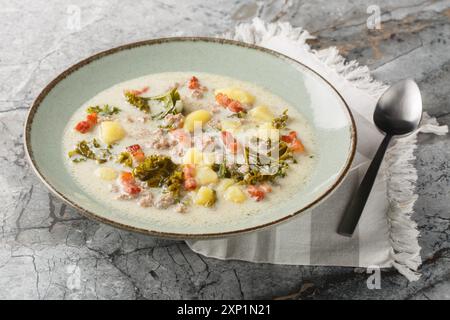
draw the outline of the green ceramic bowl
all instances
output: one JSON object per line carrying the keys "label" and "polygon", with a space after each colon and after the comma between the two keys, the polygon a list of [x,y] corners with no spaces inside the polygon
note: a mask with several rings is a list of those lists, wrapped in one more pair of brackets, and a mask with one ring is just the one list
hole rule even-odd
{"label": "green ceramic bowl", "polygon": [[[317,73],[302,64],[274,51],[234,41],[212,38],[166,38],[134,43],[99,53],[76,64],[54,79],[40,94],[29,111],[25,126],[25,142],[30,161],[37,174],[50,190],[88,217],[118,227],[151,235],[174,238],[197,238],[220,237],[252,231],[284,221],[314,206],[333,192],[347,173],[355,153],[356,133],[353,117],[346,103],[335,89]],[[73,181],[64,163],[61,139],[65,125],[77,108],[97,93],[117,83],[148,74],[169,71],[192,71],[214,73],[248,81],[267,88],[283,98],[302,113],[314,128],[318,149],[317,163],[310,182],[289,201],[229,224],[205,226],[182,226],[153,223],[126,214],[99,202]]]}

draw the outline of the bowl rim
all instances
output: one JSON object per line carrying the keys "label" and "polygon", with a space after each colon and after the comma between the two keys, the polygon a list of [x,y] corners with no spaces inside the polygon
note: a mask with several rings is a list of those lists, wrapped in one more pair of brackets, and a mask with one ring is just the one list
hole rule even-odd
{"label": "bowl rim", "polygon": [[[173,239],[204,239],[219,238],[240,235],[268,228],[287,221],[296,216],[314,207],[333,193],[342,182],[349,171],[356,152],[357,138],[357,133],[355,121],[351,110],[345,100],[336,88],[326,79],[316,71],[302,63],[286,55],[276,51],[256,45],[234,40],[215,37],[178,36],[172,37],[157,38],[134,42],[104,50],[90,56],[74,64],[62,72],[44,87],[32,104],[28,111],[24,127],[24,140],[25,152],[33,170],[38,177],[48,189],[66,203],[73,207],[84,216],[90,219],[129,231],[157,237]],[[314,74],[327,84],[337,95],[344,105],[350,119],[351,149],[344,167],[336,181],[319,196],[311,202],[294,212],[276,220],[256,226],[223,232],[203,233],[199,234],[163,232],[159,231],[140,228],[118,222],[98,215],[84,208],[79,204],[69,199],[61,192],[49,182],[39,169],[39,167],[33,156],[33,152],[31,146],[31,129],[35,115],[41,103],[56,85],[72,73],[94,61],[118,52],[143,46],[153,45],[171,42],[196,42],[217,43],[237,46],[260,51],[301,66]]]}

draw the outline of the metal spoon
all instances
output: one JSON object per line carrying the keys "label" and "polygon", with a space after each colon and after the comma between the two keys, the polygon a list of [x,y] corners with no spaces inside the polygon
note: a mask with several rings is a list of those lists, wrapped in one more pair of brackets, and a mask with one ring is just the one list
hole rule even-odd
{"label": "metal spoon", "polygon": [[418,127],[422,114],[422,101],[420,91],[417,85],[413,80],[408,79],[399,82],[390,87],[380,98],[375,109],[373,118],[376,126],[386,134],[373,159],[367,171],[338,228],[338,233],[345,236],[352,236],[370,193],[387,148],[391,139],[395,135],[405,135],[412,132]]}

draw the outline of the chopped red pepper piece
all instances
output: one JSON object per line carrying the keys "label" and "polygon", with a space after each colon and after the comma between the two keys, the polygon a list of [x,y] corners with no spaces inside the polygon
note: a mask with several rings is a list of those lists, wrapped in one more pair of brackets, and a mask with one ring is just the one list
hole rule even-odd
{"label": "chopped red pepper piece", "polygon": [[127,183],[134,182],[134,178],[131,172],[122,172],[120,177],[122,182],[125,183]]}
{"label": "chopped red pepper piece", "polygon": [[228,109],[233,112],[237,113],[243,111],[244,109],[239,101],[233,100],[232,101],[228,106]]}
{"label": "chopped red pepper piece", "polygon": [[139,144],[135,144],[135,145],[128,146],[126,149],[133,157],[137,162],[141,162],[145,159],[145,155],[140,145]]}
{"label": "chopped red pepper piece", "polygon": [[184,185],[185,189],[188,190],[192,190],[196,189],[197,185],[197,183],[194,177],[195,173],[195,166],[193,165],[187,165],[183,167]]}
{"label": "chopped red pepper piece", "polygon": [[238,144],[236,140],[231,133],[226,131],[223,131],[221,132],[222,140],[225,145],[233,154],[237,153],[238,148]]}
{"label": "chopped red pepper piece", "polygon": [[264,199],[266,193],[257,186],[253,185],[249,185],[247,188],[247,191],[251,197],[255,199],[256,201],[260,201]]}
{"label": "chopped red pepper piece", "polygon": [[300,153],[304,151],[305,150],[304,146],[301,141],[297,136],[297,132],[296,131],[292,131],[287,135],[283,135],[281,138],[281,140],[287,143],[290,143],[290,149],[294,151],[294,152],[298,152]]}
{"label": "chopped red pepper piece", "polygon": [[190,178],[186,180],[185,180],[184,184],[184,188],[187,190],[195,190],[197,186],[197,183],[195,179],[194,178]]}
{"label": "chopped red pepper piece", "polygon": [[193,165],[185,165],[183,168],[183,174],[185,179],[188,179],[194,177],[195,173],[195,166]]}
{"label": "chopped red pepper piece", "polygon": [[198,89],[200,88],[200,84],[198,78],[197,79],[194,75],[189,81],[189,86],[188,84],[189,89],[196,90],[194,89]]}
{"label": "chopped red pepper piece", "polygon": [[228,108],[230,111],[235,112],[240,112],[244,110],[243,106],[242,105],[239,101],[231,99],[226,95],[222,93],[218,93],[215,97],[216,102],[223,107]]}
{"label": "chopped red pepper piece", "polygon": [[79,131],[81,133],[85,133],[89,131],[98,121],[97,113],[93,112],[95,113],[88,114],[86,117],[86,120],[85,120],[78,122],[76,126],[75,125],[75,130]]}
{"label": "chopped red pepper piece", "polygon": [[297,140],[297,135],[296,131],[292,131],[287,135],[283,135],[281,138],[282,141],[289,143],[293,142],[296,138]]}
{"label": "chopped red pepper piece", "polygon": [[135,180],[133,176],[130,172],[122,172],[120,178],[125,192],[129,194],[136,194],[141,192],[141,188],[138,186],[136,184]]}
{"label": "chopped red pepper piece", "polygon": [[93,112],[94,113],[91,113],[86,116],[86,120],[91,126],[91,127],[96,124],[97,124],[98,120],[98,118],[97,113]]}
{"label": "chopped red pepper piece", "polygon": [[85,133],[89,131],[91,127],[91,126],[88,121],[79,121],[75,127],[75,130],[79,131],[81,133]]}
{"label": "chopped red pepper piece", "polygon": [[305,149],[304,145],[302,143],[299,139],[295,139],[292,143],[290,147],[294,152],[302,153]]}

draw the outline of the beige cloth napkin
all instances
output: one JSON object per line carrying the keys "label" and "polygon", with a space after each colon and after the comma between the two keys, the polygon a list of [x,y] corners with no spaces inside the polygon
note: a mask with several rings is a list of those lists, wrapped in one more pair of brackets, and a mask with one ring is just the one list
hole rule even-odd
{"label": "beige cloth napkin", "polygon": [[414,159],[413,153],[416,143],[416,134],[421,131],[442,134],[447,133],[447,128],[438,126],[434,119],[425,116],[422,127],[414,134],[405,138],[396,140],[389,149],[366,206],[356,232],[352,238],[342,237],[335,232],[345,209],[355,189],[359,184],[370,162],[383,137],[372,122],[372,114],[378,98],[387,87],[373,80],[367,67],[360,67],[355,61],[346,63],[335,47],[313,52],[305,41],[312,38],[307,31],[293,27],[287,23],[277,23],[267,24],[256,18],[252,23],[239,25],[233,33],[224,36],[229,38],[255,44],[281,52],[301,62],[318,72],[337,88],[352,110],[357,126],[358,140],[357,153],[348,176],[340,187],[326,200],[305,214],[266,230],[223,239],[191,241],[187,242],[191,249],[200,254],[221,259],[230,259],[279,264],[302,265],[322,265],[368,267],[395,267],[410,280],[417,280],[419,276],[417,269],[421,262],[416,225],[410,218],[417,195],[414,192],[414,183],[417,178],[416,171],[410,161]]}

